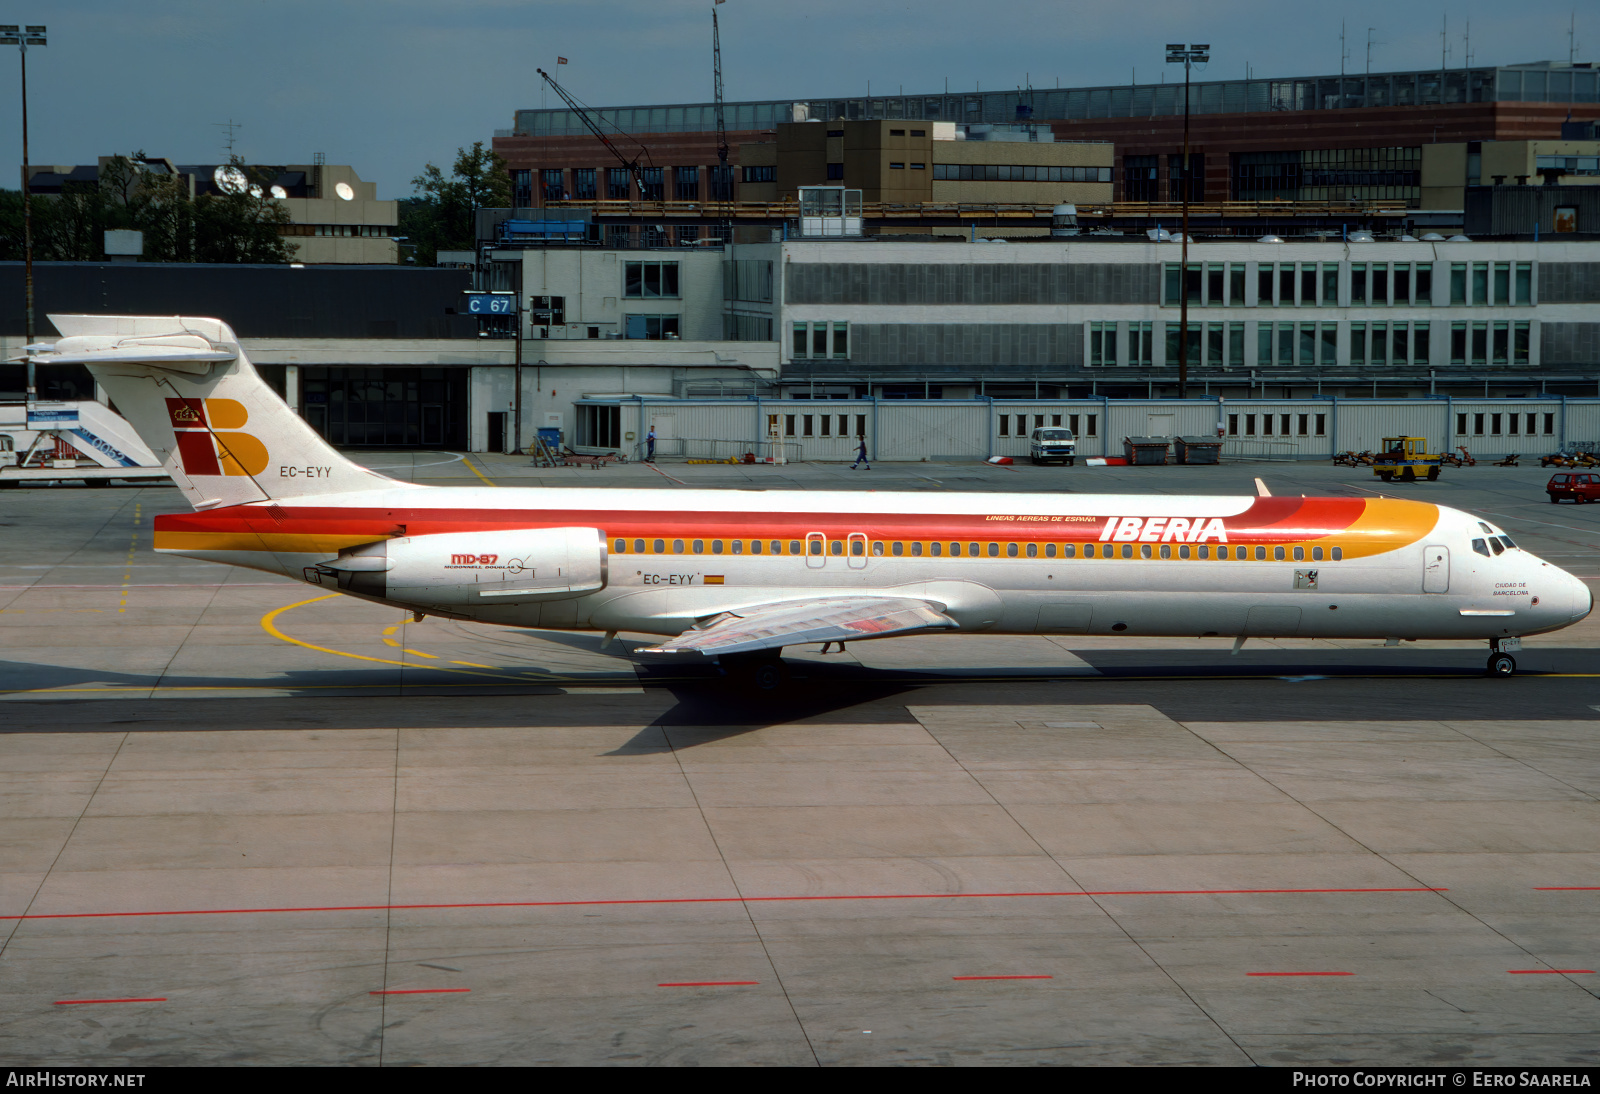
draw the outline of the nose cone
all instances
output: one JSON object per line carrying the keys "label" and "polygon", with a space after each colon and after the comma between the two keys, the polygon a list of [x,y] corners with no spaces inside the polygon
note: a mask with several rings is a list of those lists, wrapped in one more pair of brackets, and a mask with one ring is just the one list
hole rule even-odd
{"label": "nose cone", "polygon": [[1567,573],[1566,578],[1570,588],[1570,622],[1575,623],[1587,617],[1593,611],[1593,595],[1585,582],[1573,575]]}

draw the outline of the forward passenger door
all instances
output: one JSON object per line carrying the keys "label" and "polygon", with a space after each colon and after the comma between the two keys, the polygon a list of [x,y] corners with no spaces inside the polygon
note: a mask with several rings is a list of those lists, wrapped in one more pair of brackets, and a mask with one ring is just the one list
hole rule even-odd
{"label": "forward passenger door", "polygon": [[1448,591],[1449,579],[1449,549],[1442,545],[1429,545],[1424,548],[1424,563],[1423,590],[1427,593],[1443,593]]}

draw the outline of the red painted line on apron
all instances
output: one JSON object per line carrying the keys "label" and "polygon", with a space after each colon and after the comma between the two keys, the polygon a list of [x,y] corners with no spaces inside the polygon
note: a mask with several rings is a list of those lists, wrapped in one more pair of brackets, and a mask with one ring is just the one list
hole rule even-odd
{"label": "red painted line on apron", "polygon": [[1532,888],[1536,891],[1600,891],[1600,886],[1540,886]]}
{"label": "red painted line on apron", "polygon": [[1260,971],[1258,972],[1247,972],[1246,976],[1257,977],[1294,977],[1317,976],[1353,976],[1353,972],[1341,971]]}
{"label": "red painted line on apron", "polygon": [[1023,975],[991,975],[953,976],[951,980],[960,981],[1016,980],[1042,980],[1053,979],[1053,975],[1047,974],[1027,974]]}
{"label": "red painted line on apron", "polygon": [[469,992],[471,988],[436,988],[432,989],[393,989],[373,991],[369,992],[370,995],[398,995],[444,993],[462,993]]}
{"label": "red painted line on apron", "polygon": [[760,981],[748,980],[736,980],[732,981],[706,981],[684,982],[670,982],[658,983],[657,987],[692,987],[715,986],[738,986],[757,985]]}
{"label": "red painted line on apron", "polygon": [[590,906],[689,905],[695,904],[904,900],[1048,898],[1124,896],[1425,893],[1448,892],[1443,887],[1380,887],[1376,888],[1302,888],[1067,891],[809,895],[784,896],[605,899],[550,901],[519,901],[353,905],[49,913],[0,916],[0,921],[200,915],[267,914],[364,911],[585,907]]}

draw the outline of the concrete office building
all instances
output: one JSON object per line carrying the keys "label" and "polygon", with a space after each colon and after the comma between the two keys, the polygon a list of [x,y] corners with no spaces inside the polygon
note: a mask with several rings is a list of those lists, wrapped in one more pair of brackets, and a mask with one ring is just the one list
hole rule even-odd
{"label": "concrete office building", "polygon": [[1177,248],[1167,243],[1082,241],[1015,244],[897,243],[878,241],[783,242],[737,247],[734,268],[770,264],[774,278],[770,303],[736,292],[727,307],[733,316],[769,316],[782,341],[783,390],[801,397],[1106,395],[1124,397],[1176,394],[1181,292],[1189,296],[1190,391],[1238,397],[1269,392],[1277,395],[1600,394],[1600,246],[1592,243],[1306,243],[1202,242],[1191,245],[1188,276],[1180,274]]}
{"label": "concrete office building", "polygon": [[1588,139],[1539,140],[1432,143],[1422,148],[1421,169],[1422,204],[1424,208],[1465,208],[1465,190],[1470,187],[1497,185],[1538,185],[1544,182],[1564,186],[1600,186],[1600,140]]}
{"label": "concrete office building", "polygon": [[[264,189],[287,210],[291,221],[281,231],[291,241],[293,261],[309,264],[393,264],[398,262],[398,246],[394,239],[398,223],[398,201],[377,199],[376,184],[362,180],[351,166],[316,163],[307,165],[251,166],[265,177]],[[102,174],[115,157],[100,157],[95,165],[31,165],[27,168],[30,190],[35,196],[56,197],[69,188],[103,186]],[[179,165],[156,156],[137,161],[136,168],[144,174],[177,176],[191,198],[222,192],[227,165]]]}
{"label": "concrete office building", "polygon": [[779,124],[773,142],[746,142],[739,150],[740,181],[737,194],[742,201],[792,200],[800,186],[829,185],[860,189],[863,202],[918,203],[1010,203],[1109,202],[1114,150],[1109,142],[1058,142],[1048,125],[960,125],[948,122],[916,124],[886,121],[819,121]]}
{"label": "concrete office building", "polygon": [[[1600,394],[1600,242],[1309,242],[1201,241],[1191,245],[1188,276],[1180,273],[1178,247],[1129,238],[1018,242],[898,241],[882,237],[738,244],[710,255],[683,248],[631,252],[558,245],[502,250],[490,266],[519,262],[527,296],[570,299],[578,292],[620,312],[630,306],[706,319],[720,306],[723,337],[742,345],[776,339],[777,390],[798,398],[916,397],[1153,396],[1177,394],[1181,293],[1188,294],[1190,391],[1240,397],[1252,394],[1371,396]],[[678,298],[608,301],[607,293],[651,292],[650,285],[676,285]],[[568,317],[566,327],[550,335],[587,340],[594,331]],[[662,265],[654,282],[622,272],[645,262]],[[536,340],[545,333],[531,317],[526,329]]]}
{"label": "concrete office building", "polygon": [[[1423,209],[1422,148],[1436,143],[1559,139],[1563,122],[1600,119],[1600,71],[1589,64],[1546,61],[1526,64],[1362,74],[1199,81],[1191,86],[1191,193],[1197,200],[1395,200]],[[1124,201],[1175,201],[1182,191],[1182,86],[1167,82],[1114,86],[879,96],[828,96],[726,104],[727,129],[737,163],[746,144],[772,143],[781,125],[806,119],[1004,125],[1047,124],[1057,140],[1095,140],[1115,143],[1114,198]],[[597,111],[602,124],[634,137],[648,150],[652,164],[643,196],[570,110],[517,110],[512,128],[496,132],[494,148],[511,166],[517,205],[541,205],[545,200],[648,197],[693,201],[717,196],[714,106],[707,103],[604,108]]]}

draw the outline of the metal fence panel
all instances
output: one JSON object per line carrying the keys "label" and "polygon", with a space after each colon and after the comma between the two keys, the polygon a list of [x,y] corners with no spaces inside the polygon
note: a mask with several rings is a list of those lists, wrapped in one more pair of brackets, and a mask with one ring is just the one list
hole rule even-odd
{"label": "metal fence panel", "polygon": [[990,456],[990,405],[986,402],[943,400],[892,400],[879,403],[878,458],[886,461],[907,460],[981,460]]}
{"label": "metal fence panel", "polygon": [[1558,437],[1563,443],[1600,441],[1600,400],[1569,400],[1564,403],[1565,415],[1565,428],[1564,435]]}
{"label": "metal fence panel", "polygon": [[1171,437],[1182,435],[1216,436],[1218,405],[1215,401],[1133,400],[1111,402],[1108,406],[1110,422],[1106,435],[1111,455],[1122,456],[1122,439],[1130,436]]}
{"label": "metal fence panel", "polygon": [[1223,458],[1325,459],[1342,450],[1380,450],[1384,436],[1422,436],[1432,450],[1449,452],[1464,443],[1475,456],[1537,455],[1574,442],[1600,443],[1600,399],[1440,399],[1409,400],[1279,399],[1211,401],[1141,400],[682,400],[622,401],[622,430],[634,433],[640,450],[652,422],[658,427],[658,455],[670,458],[727,458],[777,440],[773,454],[801,460],[848,461],[855,456],[858,433],[866,433],[872,458],[887,461],[982,460],[994,455],[1027,458],[1029,433],[1037,425],[1070,425],[1075,416],[1079,456],[1121,455],[1123,436],[1215,436],[1219,422],[1227,429]]}
{"label": "metal fence panel", "polygon": [[1451,451],[1463,445],[1473,456],[1540,455],[1555,451],[1561,444],[1562,406],[1559,400],[1518,399],[1514,400],[1481,399],[1461,400],[1451,401],[1450,440]]}
{"label": "metal fence panel", "polygon": [[1421,436],[1427,438],[1430,451],[1439,452],[1448,439],[1450,425],[1447,420],[1448,408],[1446,400],[1340,400],[1337,405],[1336,432],[1332,440],[1336,451],[1379,451],[1384,437]]}
{"label": "metal fence panel", "polygon": [[[1106,435],[1105,422],[1105,406],[1101,400],[1083,401],[1052,400],[1048,401],[998,400],[992,404],[993,437],[992,454],[1022,459],[1030,455],[1032,429],[1041,426],[1060,426],[1073,428],[1077,441],[1077,454],[1081,457],[1103,454]],[[1007,427],[1002,434],[999,420],[1004,416]],[[1015,419],[1020,415],[1024,417],[1024,424],[1019,428]]]}

